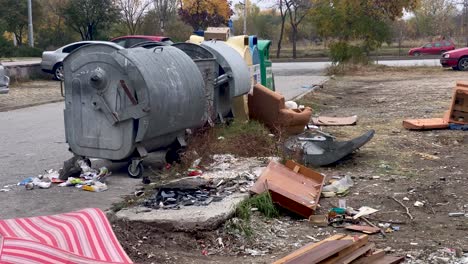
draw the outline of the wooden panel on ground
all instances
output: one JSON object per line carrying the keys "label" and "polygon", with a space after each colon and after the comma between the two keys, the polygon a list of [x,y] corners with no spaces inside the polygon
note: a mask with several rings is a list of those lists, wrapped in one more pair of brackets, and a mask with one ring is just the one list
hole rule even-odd
{"label": "wooden panel on ground", "polygon": [[366,264],[371,263],[371,262],[383,257],[385,254],[385,252],[386,251],[378,249],[380,250],[377,250],[368,255],[364,256],[363,256],[352,262],[350,263],[355,264]]}
{"label": "wooden panel on ground", "polygon": [[371,250],[375,248],[375,244],[373,243],[369,244],[368,244],[356,250],[350,254],[340,259],[335,262],[337,264],[348,264],[352,262],[354,260],[365,254]]}
{"label": "wooden panel on ground", "polygon": [[290,260],[305,253],[306,252],[326,242],[326,241],[337,240],[347,237],[345,234],[337,234],[333,236],[316,243],[310,243],[304,246],[282,258],[274,262],[273,264],[281,264],[285,263]]}
{"label": "wooden panel on ground", "polygon": [[320,262],[320,264],[332,264],[337,263],[337,261],[347,256],[355,251],[361,247],[366,245],[368,242],[368,237],[367,235],[363,235],[356,239],[355,239],[352,245],[345,249],[339,252],[337,255]]}
{"label": "wooden panel on ground", "polygon": [[346,226],[345,229],[349,230],[356,231],[368,234],[375,234],[380,232],[380,228],[376,227],[369,226],[357,225],[349,225],[351,226]]}
{"label": "wooden panel on ground", "polygon": [[315,264],[336,254],[342,250],[350,246],[353,242],[349,240],[335,240],[333,241],[328,241],[316,247],[312,250],[308,251],[301,255],[285,263],[289,264]]}

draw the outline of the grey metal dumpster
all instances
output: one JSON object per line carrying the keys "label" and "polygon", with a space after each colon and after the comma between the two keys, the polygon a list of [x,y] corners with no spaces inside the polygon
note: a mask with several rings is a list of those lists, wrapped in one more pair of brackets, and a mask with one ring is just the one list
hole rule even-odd
{"label": "grey metal dumpster", "polygon": [[65,86],[65,108],[64,113],[66,138],[72,152],[80,156],[99,158],[115,161],[130,161],[128,171],[130,176],[139,177],[144,169],[140,161],[150,152],[166,148],[173,144],[185,145],[185,129],[200,126],[205,112],[204,93],[204,82],[201,74],[192,59],[179,49],[170,46],[158,47],[151,49],[140,48],[124,49],[114,44],[108,44],[92,44],[81,47],[72,53],[64,60]]}
{"label": "grey metal dumpster", "polygon": [[194,61],[203,77],[205,84],[205,94],[206,96],[205,101],[207,109],[207,112],[204,119],[209,122],[217,120],[218,118],[223,119],[223,109],[230,109],[230,105],[219,105],[225,103],[230,103],[229,98],[221,98],[224,96],[230,96],[219,92],[220,91],[219,87],[214,85],[219,72],[219,66],[214,55],[202,46],[191,43],[176,43],[171,45],[186,53]]}
{"label": "grey metal dumpster", "polygon": [[216,81],[216,85],[219,89],[218,93],[219,97],[214,99],[217,101],[217,107],[223,117],[227,116],[232,110],[232,101],[234,97],[246,94],[250,91],[251,87],[250,71],[240,54],[234,49],[221,41],[205,41],[200,45],[215,55],[217,63],[220,65],[219,75]]}
{"label": "grey metal dumpster", "polygon": [[0,94],[5,94],[9,92],[9,78],[6,74],[6,72],[2,64],[0,64]]}

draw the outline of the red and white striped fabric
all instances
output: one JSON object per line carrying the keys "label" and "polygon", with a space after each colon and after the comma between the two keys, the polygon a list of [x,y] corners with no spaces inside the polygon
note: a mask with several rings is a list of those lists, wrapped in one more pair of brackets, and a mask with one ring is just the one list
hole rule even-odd
{"label": "red and white striped fabric", "polygon": [[51,263],[55,264],[62,263],[132,263],[132,262],[121,246],[111,228],[106,216],[100,209],[94,208],[90,208],[74,212],[49,216],[0,220],[0,263],[42,264],[47,263]]}

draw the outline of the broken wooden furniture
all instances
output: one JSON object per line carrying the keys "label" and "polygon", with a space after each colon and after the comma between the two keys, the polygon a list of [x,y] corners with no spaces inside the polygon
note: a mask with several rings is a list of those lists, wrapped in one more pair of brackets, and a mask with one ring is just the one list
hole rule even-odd
{"label": "broken wooden furniture", "polygon": [[468,124],[468,82],[457,82],[457,86],[454,90],[454,94],[453,94],[451,106],[449,112],[449,123],[452,123],[464,125]]}
{"label": "broken wooden furniture", "polygon": [[443,118],[419,119],[409,119],[403,121],[403,127],[410,130],[418,130],[441,129],[445,129],[449,128],[450,124],[468,125],[468,82],[463,82],[459,81],[454,89],[451,104],[449,111],[445,113]]}
{"label": "broken wooden furniture", "polygon": [[283,95],[272,91],[260,84],[256,84],[253,89],[253,93],[248,95],[248,105],[250,118],[258,121],[264,124],[273,131],[282,131],[283,129],[288,133],[295,134],[303,132],[305,127],[309,123],[312,113],[312,108],[307,107],[303,110],[296,109],[298,110],[287,109],[285,106],[285,99]]}
{"label": "broken wooden furniture", "polygon": [[325,176],[299,164],[289,159],[284,166],[272,160],[251,189],[252,192],[259,194],[269,190],[273,201],[283,207],[306,218],[310,217],[314,212],[317,207],[323,185],[325,180]]}
{"label": "broken wooden furniture", "polygon": [[342,234],[337,234],[333,236],[316,243],[310,243],[301,248],[274,262],[274,264],[349,264],[396,264],[403,261],[405,257],[400,257],[386,256],[383,250],[376,249],[374,243],[369,243],[367,235],[355,236],[349,236]]}

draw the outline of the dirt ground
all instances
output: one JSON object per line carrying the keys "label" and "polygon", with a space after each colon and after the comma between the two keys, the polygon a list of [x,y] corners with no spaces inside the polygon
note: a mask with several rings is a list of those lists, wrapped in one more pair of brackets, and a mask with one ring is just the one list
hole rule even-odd
{"label": "dirt ground", "polygon": [[[417,132],[405,130],[401,124],[405,118],[441,117],[448,108],[456,80],[468,79],[467,73],[435,68],[379,68],[362,70],[347,76],[335,77],[323,88],[305,97],[301,102],[313,106],[321,115],[338,116],[359,115],[358,125],[348,127],[325,127],[324,131],[331,133],[339,139],[349,139],[359,135],[370,129],[377,130],[373,140],[352,156],[336,165],[317,169],[328,177],[350,175],[355,183],[346,197],[347,205],[356,208],[367,206],[380,210],[369,218],[375,223],[399,222],[400,230],[382,235],[372,235],[369,239],[391,254],[407,255],[407,263],[435,263],[432,256],[457,250],[468,251],[468,217],[448,217],[449,212],[463,212],[468,209],[467,177],[468,132],[445,130]],[[335,233],[352,233],[342,229],[330,227],[317,228],[305,221],[284,213],[279,219],[266,219],[255,212],[251,224],[253,232],[252,237],[245,237],[231,228],[232,222],[210,232],[180,233],[157,229],[148,224],[138,223],[114,222],[114,229],[126,251],[136,263],[269,263],[308,243],[325,238]],[[321,208],[315,214],[326,214],[330,208],[337,206],[338,197],[320,199]],[[405,209],[389,197],[402,201],[414,217],[412,222],[405,213]],[[413,206],[416,201],[423,202],[423,207]]]}
{"label": "dirt ground", "polygon": [[34,81],[15,83],[10,86],[10,90],[8,94],[4,94],[0,95],[0,112],[4,111],[8,111],[16,109],[42,104],[61,101],[63,98],[60,91],[60,82],[56,81],[45,81],[38,80]]}

